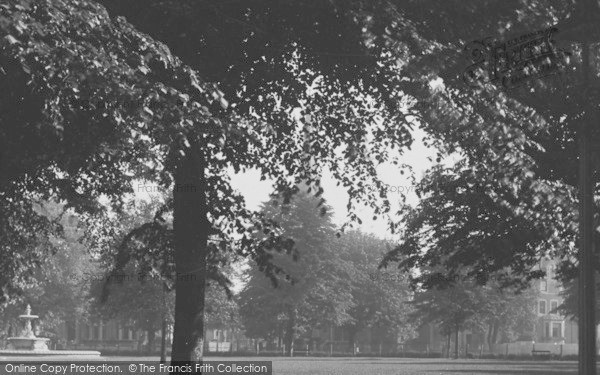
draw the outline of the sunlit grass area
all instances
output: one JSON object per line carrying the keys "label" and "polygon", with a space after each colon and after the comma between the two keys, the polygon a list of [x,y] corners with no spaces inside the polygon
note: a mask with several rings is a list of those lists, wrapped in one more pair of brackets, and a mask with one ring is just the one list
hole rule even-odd
{"label": "sunlit grass area", "polygon": [[[273,361],[273,375],[399,375],[539,375],[577,374],[577,361],[554,361],[546,360],[536,361],[480,360],[476,359],[464,360],[420,358],[367,358],[345,357],[328,358],[318,357],[296,357],[292,358],[280,357],[207,357],[206,361]],[[102,357],[108,360],[140,360],[140,357]],[[156,360],[156,358],[147,357],[143,360]]]}
{"label": "sunlit grass area", "polygon": [[281,375],[301,374],[324,375],[422,375],[429,374],[444,375],[449,374],[468,375],[518,375],[537,374],[541,375],[556,374],[577,374],[577,362],[565,361],[510,361],[488,360],[459,360],[437,359],[403,359],[349,358],[273,358],[274,374]]}

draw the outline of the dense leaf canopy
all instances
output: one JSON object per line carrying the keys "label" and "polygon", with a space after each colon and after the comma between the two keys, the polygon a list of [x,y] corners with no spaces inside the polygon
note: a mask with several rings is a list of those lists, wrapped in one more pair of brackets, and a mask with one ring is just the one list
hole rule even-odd
{"label": "dense leaf canopy", "polygon": [[[428,286],[441,286],[458,274],[483,283],[498,274],[505,283],[519,283],[543,275],[538,266],[545,257],[552,257],[561,261],[560,274],[567,279],[573,278],[576,265],[577,201],[576,179],[577,151],[574,133],[581,121],[589,121],[590,108],[583,107],[597,91],[582,89],[581,45],[560,40],[561,33],[570,32],[561,28],[566,17],[574,15],[572,4],[555,1],[540,2],[488,1],[459,6],[454,2],[430,2],[431,7],[423,8],[410,1],[398,2],[398,23],[413,25],[419,44],[417,48],[407,42],[406,28],[402,27],[388,42],[399,47],[398,56],[410,56],[404,70],[412,85],[406,84],[406,92],[417,99],[416,110],[421,114],[420,125],[429,133],[432,144],[463,160],[452,167],[435,167],[419,186],[424,200],[405,217],[406,231],[398,248],[389,254],[388,260],[403,260],[402,268],[413,270],[426,270],[417,278]],[[465,84],[462,79],[465,70],[472,62],[463,49],[468,42],[488,37],[501,41],[558,24],[558,43],[572,53],[571,65],[561,66],[561,74],[534,80],[509,91],[490,83],[474,88]],[[600,140],[596,126],[592,135],[594,144]],[[435,19],[426,8],[436,12]],[[600,165],[595,151],[596,166]]]}
{"label": "dense leaf canopy", "polygon": [[[397,162],[397,151],[410,143],[409,124],[400,110],[404,98],[390,83],[384,92],[381,80],[364,81],[356,74],[370,68],[368,77],[393,77],[397,66],[380,53],[371,56],[369,64],[355,64],[349,55],[344,65],[317,60],[304,51],[311,46],[287,41],[285,53],[246,60],[259,62],[257,66],[244,65],[248,77],[233,83],[217,79],[228,92],[228,100],[214,85],[203,82],[195,71],[175,57],[165,45],[138,31],[122,18],[111,18],[101,5],[85,0],[22,0],[0,7],[2,85],[11,88],[2,93],[3,116],[0,120],[3,136],[1,167],[3,184],[20,183],[17,191],[30,191],[42,198],[65,199],[70,205],[89,210],[98,207],[95,199],[104,195],[117,207],[122,205],[125,195],[132,192],[134,179],[143,179],[171,189],[173,167],[190,147],[198,148],[207,163],[209,220],[220,240],[220,249],[230,248],[265,264],[268,256],[253,245],[249,233],[274,226],[245,208],[243,200],[230,186],[226,172],[258,168],[264,177],[275,181],[278,190],[291,194],[296,182],[309,182],[314,193],[321,193],[319,175],[327,168],[350,192],[349,219],[359,220],[355,213],[356,202],[366,202],[381,216],[390,212],[386,189],[377,177],[376,166],[383,162]],[[250,84],[252,73],[258,69],[261,60],[269,70],[281,73],[281,77],[259,78],[260,85]],[[3,186],[2,194],[21,202],[25,198]],[[340,31],[361,25],[357,17],[348,19]],[[349,45],[364,46],[355,31]],[[348,13],[336,8],[328,13],[346,17]],[[227,111],[230,100],[238,109]],[[203,65],[194,60],[194,68],[202,70]],[[244,41],[243,33],[234,37]],[[321,21],[323,28],[332,26]]]}

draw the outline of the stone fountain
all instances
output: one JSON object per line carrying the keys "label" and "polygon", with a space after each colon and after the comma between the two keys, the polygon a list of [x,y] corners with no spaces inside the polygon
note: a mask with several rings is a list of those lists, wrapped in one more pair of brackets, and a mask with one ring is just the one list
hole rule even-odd
{"label": "stone fountain", "polygon": [[45,351],[49,351],[48,344],[49,339],[36,337],[32,328],[32,321],[39,318],[39,316],[31,314],[31,308],[28,304],[25,311],[25,314],[19,316],[20,320],[24,321],[24,327],[19,337],[11,337],[7,339],[9,343],[9,349],[14,350]]}
{"label": "stone fountain", "polygon": [[63,356],[66,358],[71,358],[76,355],[79,358],[94,358],[100,356],[100,352],[96,351],[72,350],[50,350],[48,346],[49,339],[36,337],[32,327],[32,321],[40,317],[32,314],[30,305],[26,306],[25,314],[19,315],[19,319],[24,322],[20,336],[8,338],[8,350],[0,350],[0,360],[4,356],[46,356],[54,358],[58,356]]}

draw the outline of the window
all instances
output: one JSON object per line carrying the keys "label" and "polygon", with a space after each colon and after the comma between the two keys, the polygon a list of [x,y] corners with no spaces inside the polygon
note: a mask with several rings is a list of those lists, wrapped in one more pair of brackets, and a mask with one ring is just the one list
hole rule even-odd
{"label": "window", "polygon": [[540,283],[540,291],[546,292],[548,289],[548,284],[546,280],[541,280]]}
{"label": "window", "polygon": [[548,338],[551,337],[551,327],[549,322],[545,322],[544,327],[544,337]]}
{"label": "window", "polygon": [[557,313],[556,310],[558,307],[558,301],[556,300],[552,300],[550,303],[550,312],[553,313]]}
{"label": "window", "polygon": [[552,325],[552,337],[554,338],[558,338],[562,336],[562,324],[559,322],[553,322]]}
{"label": "window", "polygon": [[544,300],[540,300],[538,306],[538,313],[541,314],[546,314],[546,301]]}

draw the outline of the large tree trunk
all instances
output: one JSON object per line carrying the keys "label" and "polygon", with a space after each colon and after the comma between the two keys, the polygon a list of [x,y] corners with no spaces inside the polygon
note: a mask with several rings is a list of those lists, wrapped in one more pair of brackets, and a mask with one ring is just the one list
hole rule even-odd
{"label": "large tree trunk", "polygon": [[292,357],[294,349],[293,345],[294,345],[295,334],[296,322],[296,311],[294,307],[290,307],[288,311],[288,323],[287,328],[285,334],[286,335],[285,340],[285,344],[286,356]]}
{"label": "large tree trunk", "polygon": [[450,358],[451,348],[451,333],[448,333],[447,336],[447,358]]}
{"label": "large tree trunk", "polygon": [[167,330],[168,324],[167,320],[164,316],[162,320],[161,331],[161,344],[160,359],[160,363],[166,363],[167,351]]}
{"label": "large tree trunk", "polygon": [[201,361],[203,353],[204,311],[206,261],[207,255],[207,242],[210,226],[207,219],[206,188],[204,172],[205,163],[199,151],[197,142],[190,140],[192,144],[178,165],[175,175],[175,183],[173,192],[174,202],[174,218],[173,222],[174,234],[175,262],[177,277],[175,289],[176,293],[175,304],[175,320],[171,358],[172,362],[184,362],[191,363]]}

